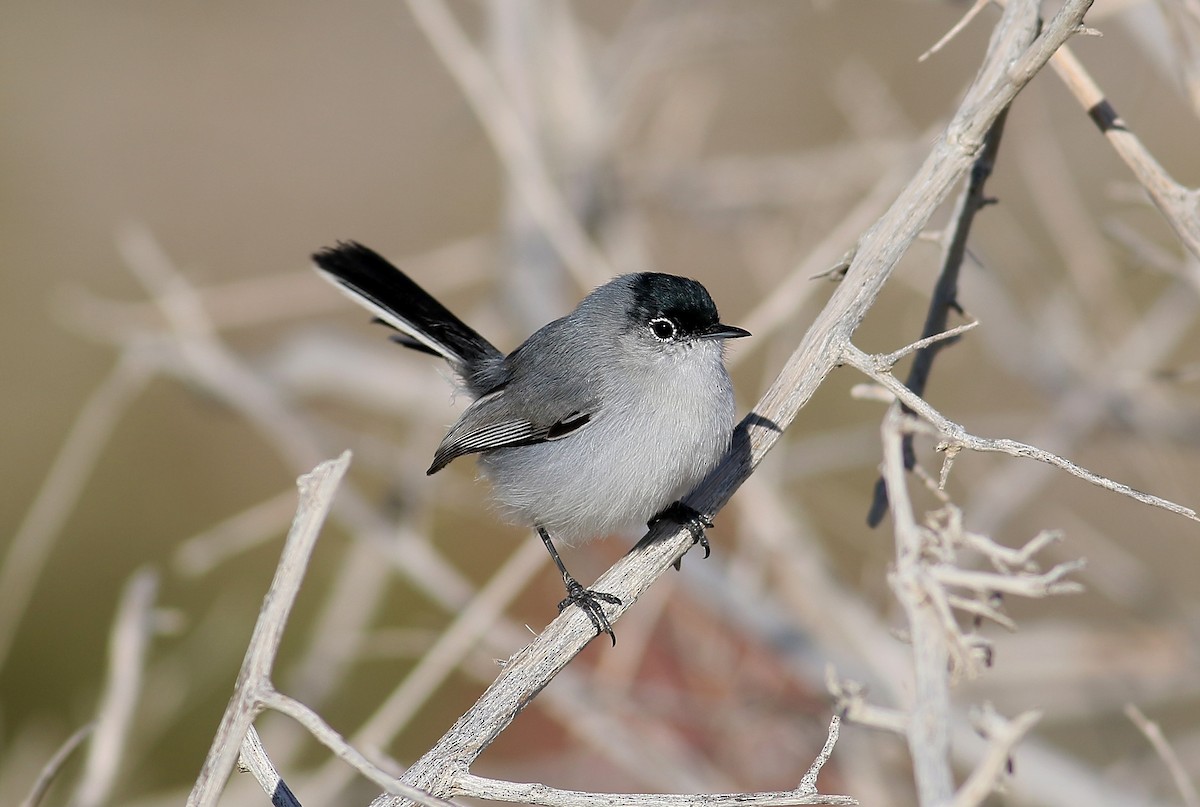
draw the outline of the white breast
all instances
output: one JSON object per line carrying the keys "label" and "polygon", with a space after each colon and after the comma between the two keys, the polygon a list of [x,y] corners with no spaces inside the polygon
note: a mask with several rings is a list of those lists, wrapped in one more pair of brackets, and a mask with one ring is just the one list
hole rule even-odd
{"label": "white breast", "polygon": [[686,352],[665,357],[657,372],[627,372],[605,387],[604,405],[587,426],[561,440],[536,445],[495,450],[480,456],[479,466],[492,483],[495,497],[510,520],[544,527],[554,538],[570,543],[637,528],[694,487],[728,451],[734,413],[732,385],[724,367],[719,342],[708,341],[686,346]]}

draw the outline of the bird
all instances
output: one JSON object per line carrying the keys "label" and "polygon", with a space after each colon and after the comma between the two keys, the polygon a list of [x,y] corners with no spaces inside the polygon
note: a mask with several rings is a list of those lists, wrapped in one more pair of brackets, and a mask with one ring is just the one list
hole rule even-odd
{"label": "bird", "polygon": [[669,519],[687,527],[708,556],[710,549],[704,530],[712,520],[681,501],[720,461],[730,448],[735,412],[733,386],[724,361],[725,341],[751,335],[743,328],[722,324],[710,293],[696,280],[652,271],[620,275],[593,290],[570,313],[541,327],[509,354],[503,353],[378,253],[352,240],[314,252],[312,262],[320,275],[394,331],[393,342],[445,359],[471,402],[438,445],[426,474],[434,474],[456,459],[473,453],[505,520],[535,528],[562,576],[567,595],[557,606],[560,612],[573,603],[584,611],[596,632],[617,641],[602,604],[621,605],[619,597],[583,587],[568,571],[553,541],[569,545]]}

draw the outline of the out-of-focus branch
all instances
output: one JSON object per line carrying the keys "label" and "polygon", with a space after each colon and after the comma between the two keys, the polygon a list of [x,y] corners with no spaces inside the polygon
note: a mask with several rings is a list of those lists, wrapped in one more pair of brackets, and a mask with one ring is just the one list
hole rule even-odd
{"label": "out-of-focus branch", "polygon": [[90,723],[77,730],[65,740],[43,767],[26,797],[21,801],[18,807],[37,807],[62,767],[71,756],[91,734],[94,728],[94,723]]}
{"label": "out-of-focus branch", "polygon": [[109,642],[108,676],[83,772],[72,799],[72,807],[98,807],[110,801],[112,788],[117,779],[123,752],[126,748],[129,730],[141,690],[146,652],[153,629],[153,609],[158,587],[158,574],[145,567],[133,575],[125,587],[118,608]]}
{"label": "out-of-focus branch", "polygon": [[439,0],[409,0],[409,9],[478,116],[513,184],[581,287],[589,290],[614,274],[608,260],[594,245],[553,182],[537,148],[504,89],[486,60],[472,44],[447,7]]}
{"label": "out-of-focus branch", "polygon": [[129,403],[143,390],[153,371],[138,346],[131,344],[125,348],[112,372],[90,396],[80,410],[33,503],[8,547],[0,566],[0,624],[0,669],[3,668],[21,617],[27,613],[28,603],[58,535],[77,502],[104,447]]}
{"label": "out-of-focus branch", "polygon": [[1167,767],[1186,807],[1200,807],[1200,795],[1175,751],[1166,739],[1157,723],[1150,721],[1135,704],[1126,704],[1124,711],[1127,717],[1134,723],[1147,739]]}
{"label": "out-of-focus branch", "polygon": [[997,789],[997,782],[1011,763],[1013,751],[1017,744],[1040,719],[1042,715],[1037,711],[1024,712],[1011,720],[1005,719],[987,705],[977,721],[977,729],[991,741],[986,755],[956,793],[951,807],[976,807]]}

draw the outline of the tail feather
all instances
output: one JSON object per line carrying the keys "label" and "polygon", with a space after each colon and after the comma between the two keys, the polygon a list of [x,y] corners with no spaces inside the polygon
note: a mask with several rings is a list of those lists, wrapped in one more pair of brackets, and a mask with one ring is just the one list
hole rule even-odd
{"label": "tail feather", "polygon": [[458,318],[397,268],[372,250],[352,240],[321,250],[312,256],[317,271],[344,294],[373,313],[381,321],[401,332],[392,339],[400,344],[444,357],[462,377],[468,380],[486,367],[503,359],[503,355],[488,341]]}

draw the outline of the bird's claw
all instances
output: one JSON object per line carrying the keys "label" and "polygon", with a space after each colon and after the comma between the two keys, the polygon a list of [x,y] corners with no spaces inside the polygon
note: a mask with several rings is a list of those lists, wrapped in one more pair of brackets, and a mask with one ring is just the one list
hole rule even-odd
{"label": "bird's claw", "polygon": [[597,635],[604,633],[609,636],[613,646],[617,643],[612,627],[601,606],[601,601],[618,607],[622,604],[622,600],[614,595],[585,588],[572,577],[565,577],[564,581],[566,585],[567,595],[557,606],[560,613],[571,604],[578,605],[588,617]]}
{"label": "bird's claw", "polygon": [[[670,505],[652,519],[647,526],[651,529],[664,520],[669,520],[687,528],[693,539],[693,545],[698,544],[704,548],[704,557],[708,558],[711,553],[711,547],[706,535],[705,530],[714,526],[712,518],[679,500]],[[681,567],[682,556],[675,561],[674,566],[678,571]]]}

